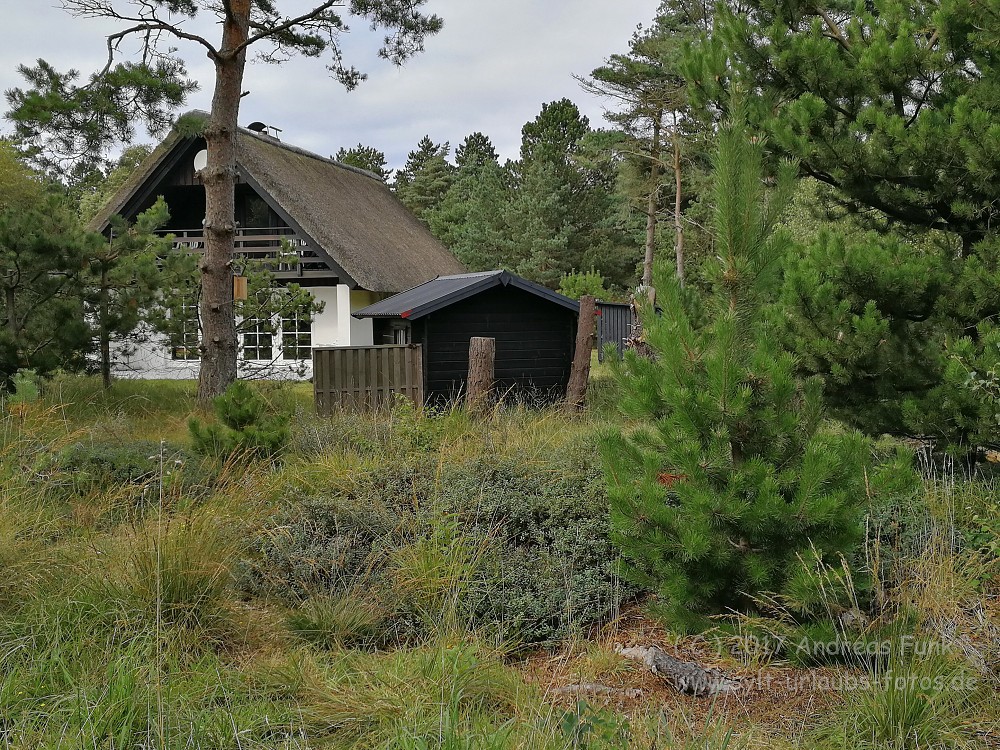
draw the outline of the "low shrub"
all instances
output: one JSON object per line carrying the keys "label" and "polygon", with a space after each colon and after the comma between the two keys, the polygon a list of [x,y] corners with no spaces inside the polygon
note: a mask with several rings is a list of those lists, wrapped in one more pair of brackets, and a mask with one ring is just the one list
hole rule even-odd
{"label": "low shrub", "polygon": [[168,498],[184,497],[190,499],[202,498],[210,492],[216,479],[215,464],[176,445],[151,441],[116,441],[79,441],[57,451],[43,454],[35,468],[47,490],[64,499],[100,496],[103,507],[101,511],[112,523],[121,520],[158,503],[161,497]]}
{"label": "low shrub", "polygon": [[301,601],[315,594],[331,595],[358,589],[392,591],[384,597],[393,602],[398,618],[424,620],[435,607],[456,610],[474,626],[499,624],[517,632],[522,639],[533,642],[556,638],[612,615],[628,591],[616,576],[616,555],[607,536],[608,511],[604,485],[588,443],[571,444],[555,450],[546,463],[524,461],[515,456],[482,456],[447,465],[417,457],[400,466],[389,466],[362,476],[340,494],[302,496],[287,503],[258,536],[254,555],[242,564],[240,579],[246,593]]}
{"label": "low shrub", "polygon": [[277,456],[285,447],[291,438],[290,415],[284,412],[276,413],[267,400],[244,381],[236,381],[227,389],[226,393],[214,400],[212,407],[219,422],[204,425],[197,419],[192,417],[189,422],[189,428],[195,449],[200,453],[225,459],[235,456],[265,459]]}

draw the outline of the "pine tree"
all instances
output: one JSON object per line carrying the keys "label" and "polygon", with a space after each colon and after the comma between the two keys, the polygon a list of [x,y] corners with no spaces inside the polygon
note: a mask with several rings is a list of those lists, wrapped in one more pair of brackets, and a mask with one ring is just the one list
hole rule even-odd
{"label": "pine tree", "polygon": [[487,161],[476,171],[459,177],[440,204],[431,212],[428,218],[432,230],[470,271],[501,269],[513,270],[510,253],[509,230],[507,224],[507,208],[513,196],[510,173],[496,162]]}
{"label": "pine tree", "polygon": [[576,268],[595,267],[603,272],[606,268],[593,262],[595,258],[608,252],[608,247],[619,248],[627,246],[627,241],[608,219],[615,211],[613,190],[615,181],[614,171],[605,168],[609,165],[589,158],[586,152],[587,139],[593,135],[588,119],[570,99],[544,104],[538,116],[522,128],[521,159],[512,165],[514,187],[512,200],[505,209],[508,247],[507,262],[517,273],[556,289],[562,275]]}
{"label": "pine tree", "polygon": [[397,195],[406,207],[426,224],[432,211],[442,202],[454,179],[454,167],[447,160],[450,149],[450,143],[436,144],[428,136],[424,136],[418,144],[417,149],[410,152],[404,168],[397,174],[394,187]]}
{"label": "pine tree", "polygon": [[692,52],[687,70],[694,91],[712,108],[726,108],[731,84],[757,93],[755,117],[775,148],[799,160],[803,172],[839,189],[845,201],[877,211],[894,221],[953,232],[960,236],[967,254],[996,221],[1000,166],[994,157],[998,140],[995,123],[1000,113],[996,43],[1000,30],[1000,16],[994,3],[938,3],[867,0],[863,3],[796,3],[785,0],[753,0],[721,7],[712,36]]}
{"label": "pine tree", "polygon": [[826,376],[838,415],[872,432],[927,436],[963,455],[1000,442],[990,404],[978,399],[972,380],[956,369],[955,351],[971,349],[979,366],[1000,370],[1000,362],[985,344],[990,327],[1000,314],[1000,241],[996,230],[1000,197],[1000,135],[995,124],[1000,114],[996,45],[1000,23],[995,3],[903,3],[898,0],[867,0],[863,3],[805,5],[776,0],[755,0],[719,8],[713,33],[693,49],[686,68],[690,91],[715,111],[726,109],[733,85],[755,92],[755,127],[767,136],[772,151],[798,159],[803,172],[830,187],[827,195],[883,237],[828,237],[805,245],[792,261],[784,302],[789,341],[800,358],[802,373]]}
{"label": "pine tree", "polygon": [[455,157],[456,166],[461,170],[475,171],[489,162],[499,163],[499,156],[490,138],[482,132],[477,132],[468,136],[456,150]]}
{"label": "pine tree", "polygon": [[[941,355],[949,335],[961,334],[937,313],[944,295],[956,280],[955,248],[928,246],[919,250],[898,236],[867,233],[845,237],[843,232],[826,231],[788,255],[781,297],[773,312],[788,348],[796,354],[800,372],[823,377],[828,404],[836,416],[870,433],[904,432],[910,427],[919,430],[919,419],[909,426],[904,415],[907,403],[920,401],[928,408],[927,396],[940,382],[945,359]],[[954,432],[938,414],[934,420],[941,434]]]}
{"label": "pine tree", "polygon": [[88,328],[84,320],[82,281],[87,263],[101,236],[84,233],[62,189],[45,185],[29,169],[19,173],[14,168],[8,175],[15,190],[0,199],[0,350],[0,378],[7,379],[18,369],[33,369],[42,374],[60,367],[69,370],[82,368],[90,340]]}
{"label": "pine tree", "polygon": [[113,341],[126,343],[140,332],[147,313],[156,303],[163,275],[158,260],[172,251],[169,239],[155,234],[170,218],[166,203],[161,196],[154,205],[139,215],[131,225],[119,216],[111,217],[112,234],[109,241],[97,243],[89,254],[87,267],[82,280],[82,293],[90,313],[88,317],[92,338],[96,340],[103,385],[110,388],[112,364],[111,346]]}
{"label": "pine tree", "polygon": [[481,133],[474,133],[466,138],[456,151],[456,168],[451,186],[435,207],[426,213],[426,221],[432,232],[471,270],[490,270],[496,266],[483,267],[478,258],[492,258],[493,254],[476,247],[466,240],[472,235],[479,235],[475,241],[482,241],[482,232],[472,225],[472,221],[481,222],[485,219],[484,212],[488,207],[476,203],[487,199],[497,209],[506,203],[508,197],[499,180],[500,174],[499,158],[489,138]]}
{"label": "pine tree", "polygon": [[376,148],[360,144],[349,149],[341,148],[334,157],[336,161],[368,171],[381,177],[387,183],[393,171],[387,168],[387,160],[384,153]]}
{"label": "pine tree", "polygon": [[90,222],[121,188],[153,150],[151,146],[144,144],[130,146],[122,154],[112,168],[95,172],[95,179],[92,184],[80,186],[80,193],[78,211],[81,221],[85,224]]}
{"label": "pine tree", "polygon": [[621,186],[646,219],[642,284],[650,287],[661,214],[665,207],[664,193],[669,194],[673,228],[675,269],[683,284],[685,275],[684,225],[682,211],[689,188],[684,172],[692,160],[688,153],[699,139],[692,132],[696,123],[689,106],[683,69],[685,47],[697,38],[711,24],[711,7],[702,0],[664,0],[650,29],[641,27],[631,38],[628,54],[614,54],[588,76],[577,79],[587,92],[612,100],[616,107],[606,113],[607,119],[618,127],[624,139]]}
{"label": "pine tree", "polygon": [[579,259],[571,250],[573,226],[571,214],[570,187],[556,165],[544,161],[527,163],[522,169],[516,191],[510,203],[504,207],[504,222],[507,233],[506,239],[505,265],[518,274],[535,282],[556,287],[561,276],[579,265]]}
{"label": "pine tree", "polygon": [[609,432],[601,442],[611,501],[613,539],[622,551],[628,576],[657,595],[656,609],[678,629],[694,630],[706,627],[710,614],[752,610],[760,594],[774,592],[803,617],[817,614],[820,607],[815,584],[818,563],[838,563],[840,554],[850,559],[861,538],[865,495],[879,486],[882,474],[872,466],[871,446],[859,433],[823,431],[820,381],[798,381],[793,358],[779,347],[761,309],[776,294],[780,262],[790,240],[775,229],[778,213],[789,197],[795,169],[786,163],[770,196],[764,189],[762,145],[751,141],[744,125],[727,123],[720,132],[715,160],[714,219],[717,259],[710,271],[711,290],[701,326],[671,269],[660,267],[656,283],[662,315],[647,307],[642,312],[645,335],[654,356],[645,359],[630,351],[617,370],[624,410],[644,421],[637,430]]}

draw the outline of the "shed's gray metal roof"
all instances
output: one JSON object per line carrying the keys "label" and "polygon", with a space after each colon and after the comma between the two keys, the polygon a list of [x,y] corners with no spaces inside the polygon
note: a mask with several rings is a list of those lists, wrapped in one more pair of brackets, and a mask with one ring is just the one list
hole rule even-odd
{"label": "shed's gray metal roof", "polygon": [[494,271],[445,276],[441,276],[355,312],[353,316],[359,318],[402,318],[414,320],[496,286],[511,286],[528,292],[575,312],[579,312],[579,303],[547,288],[505,271]]}

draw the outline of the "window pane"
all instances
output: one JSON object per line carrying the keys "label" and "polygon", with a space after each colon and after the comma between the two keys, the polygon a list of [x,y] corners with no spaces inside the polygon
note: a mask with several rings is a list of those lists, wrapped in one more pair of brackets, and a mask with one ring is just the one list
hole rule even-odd
{"label": "window pane", "polygon": [[311,358],[311,331],[312,325],[309,317],[304,311],[299,313],[287,316],[282,319],[282,359],[287,360],[303,360]]}
{"label": "window pane", "polygon": [[171,357],[175,360],[200,360],[199,343],[199,314],[197,300],[193,298],[181,299],[180,306],[173,312],[176,316],[177,324],[170,338]]}
{"label": "window pane", "polygon": [[273,356],[273,337],[269,320],[253,318],[246,321],[246,326],[243,336],[243,359],[248,360],[271,360]]}

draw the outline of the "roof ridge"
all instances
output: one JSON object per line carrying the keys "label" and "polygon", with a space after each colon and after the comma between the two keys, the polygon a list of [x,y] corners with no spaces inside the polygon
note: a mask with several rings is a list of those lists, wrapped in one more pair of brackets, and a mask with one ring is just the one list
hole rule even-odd
{"label": "roof ridge", "polygon": [[435,278],[445,279],[468,278],[484,276],[496,276],[505,273],[505,271],[501,269],[496,270],[476,272],[470,272],[462,274],[455,274],[444,276],[440,276]]}
{"label": "roof ridge", "polygon": [[[261,132],[254,131],[242,126],[238,126],[239,133],[256,138],[262,141],[279,147],[291,152],[306,156],[370,178],[385,185],[385,181],[379,174],[330,158],[324,157],[312,151],[285,142]],[[210,117],[212,113],[196,108],[185,113],[180,117],[191,116],[199,116]]]}
{"label": "roof ridge", "polygon": [[250,130],[241,126],[239,130],[242,135],[247,135],[268,144],[273,145],[287,151],[308,157],[369,178],[381,184],[385,184],[384,179],[377,174],[361,168],[341,162],[335,159],[325,157],[301,147],[286,143],[277,138]]}

